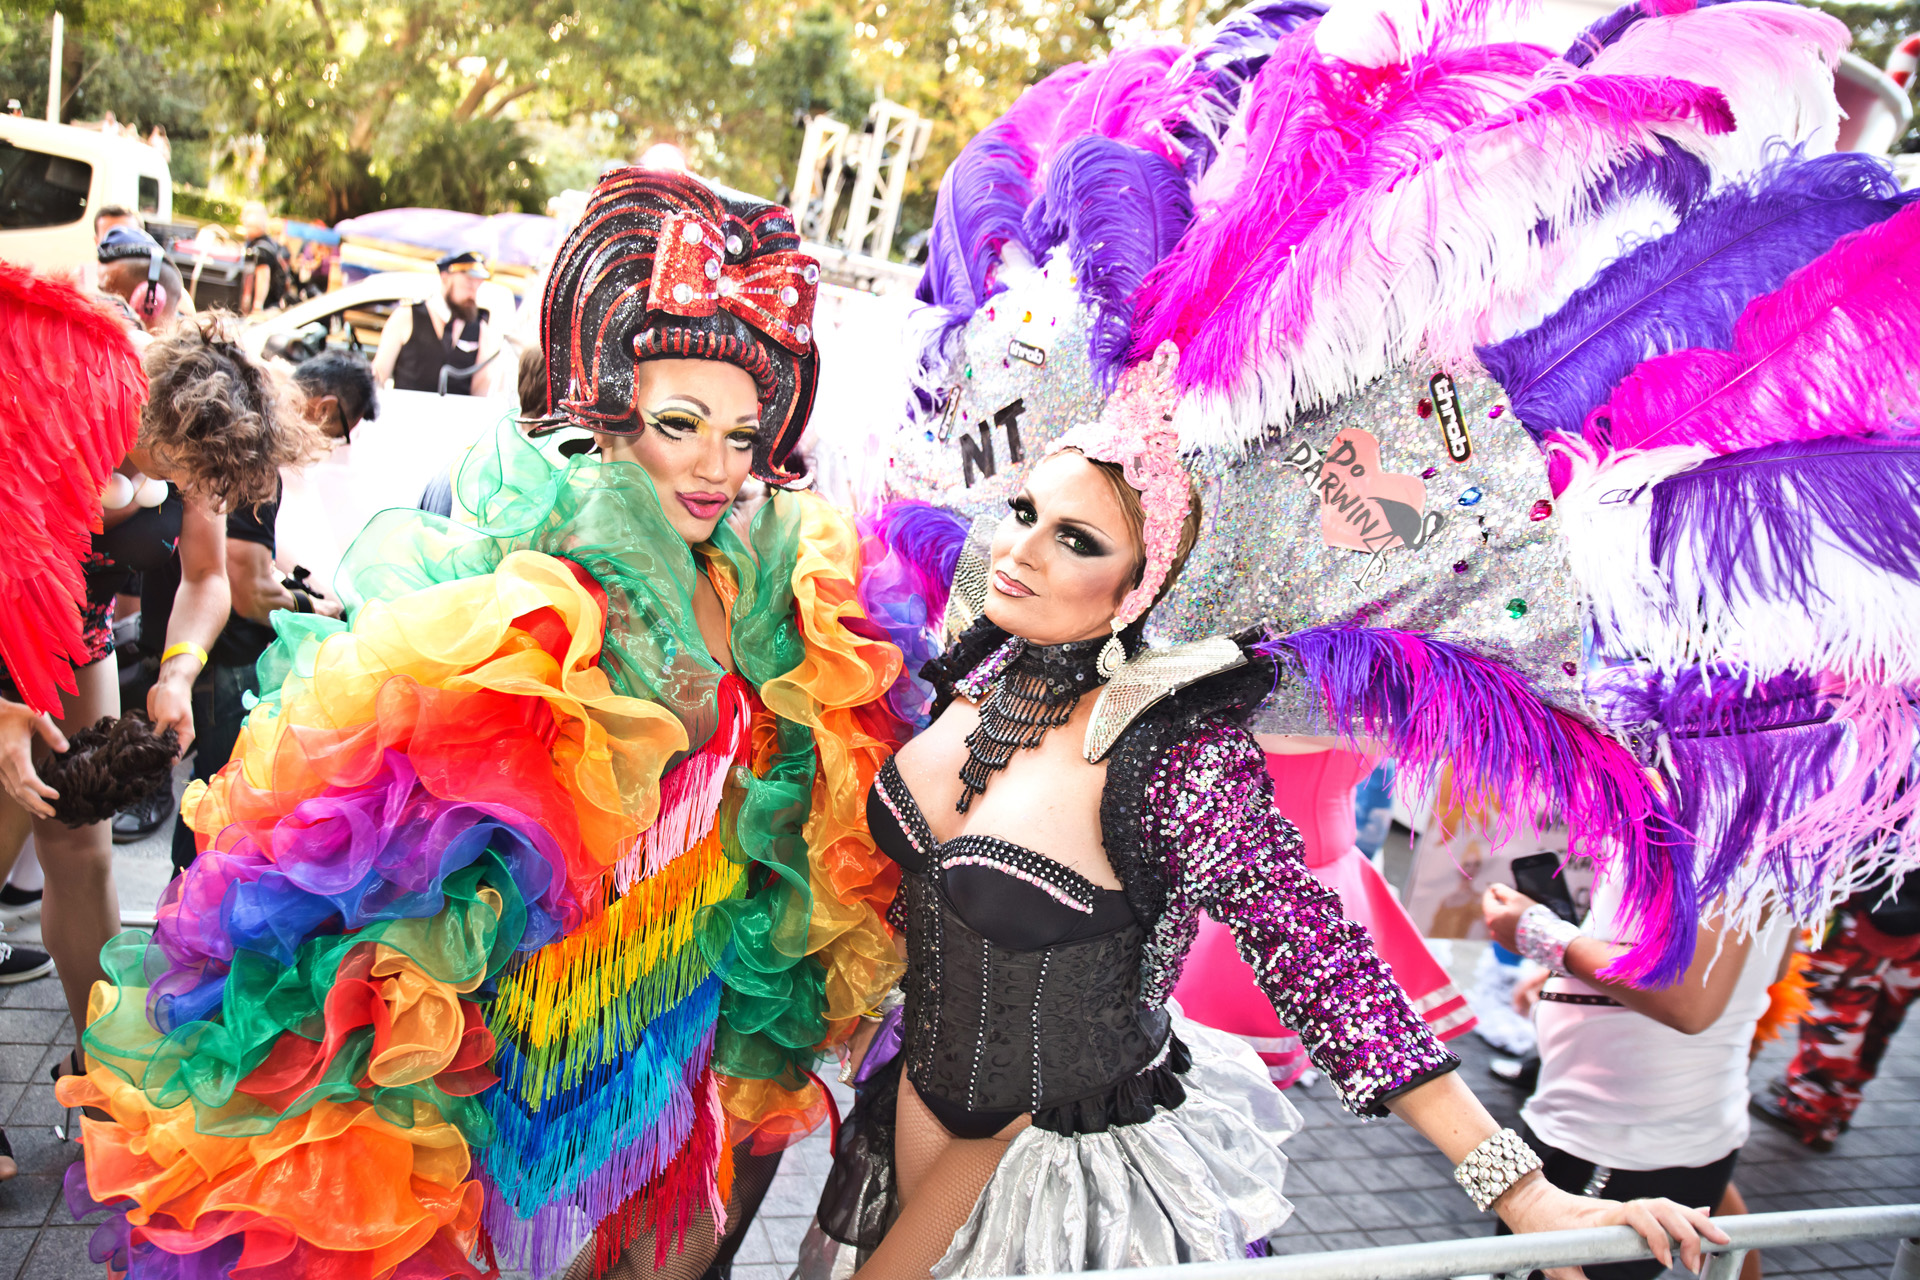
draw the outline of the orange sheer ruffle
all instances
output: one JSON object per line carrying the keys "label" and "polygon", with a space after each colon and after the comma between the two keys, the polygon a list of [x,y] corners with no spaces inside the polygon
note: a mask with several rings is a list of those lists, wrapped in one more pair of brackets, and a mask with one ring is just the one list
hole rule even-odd
{"label": "orange sheer ruffle", "polygon": [[476,1245],[482,1192],[470,1179],[467,1146],[455,1128],[422,1113],[411,1128],[394,1127],[366,1104],[320,1104],[300,1115],[286,1118],[269,1133],[247,1138],[211,1137],[196,1131],[192,1105],[157,1110],[139,1089],[104,1070],[61,1080],[56,1093],[63,1105],[103,1108],[114,1122],[83,1120],[88,1190],[98,1202],[133,1201],[128,1219],[135,1228],[146,1228],[172,1252],[198,1251],[231,1234],[264,1232],[263,1245],[278,1239],[290,1248],[293,1236],[318,1250],[358,1255],[369,1277],[381,1277],[446,1233],[463,1256]]}

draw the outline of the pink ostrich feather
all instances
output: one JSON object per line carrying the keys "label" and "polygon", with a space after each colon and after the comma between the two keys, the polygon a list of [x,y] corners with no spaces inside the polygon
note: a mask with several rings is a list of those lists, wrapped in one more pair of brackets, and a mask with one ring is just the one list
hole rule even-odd
{"label": "pink ostrich feather", "polygon": [[1323,58],[1314,47],[1311,22],[1283,41],[1250,88],[1239,157],[1219,163],[1237,165],[1238,181],[1197,210],[1194,225],[1174,252],[1150,273],[1136,297],[1136,309],[1146,313],[1136,332],[1135,355],[1142,358],[1170,339],[1182,347],[1182,385],[1228,388],[1269,326],[1266,302],[1276,280],[1288,271],[1295,249],[1319,224],[1358,195],[1431,157],[1447,139],[1520,95],[1538,67],[1552,55],[1525,45],[1493,45],[1418,57],[1406,64],[1370,68]]}
{"label": "pink ostrich feather", "polygon": [[1196,82],[1179,83],[1168,73],[1185,49],[1179,44],[1146,44],[1118,51],[1101,62],[1089,65],[1048,125],[1037,152],[1042,169],[1073,140],[1090,135],[1102,136],[1144,149],[1178,166],[1183,159],[1182,151],[1169,129],[1200,90]]}
{"label": "pink ostrich feather", "polygon": [[1752,300],[1736,322],[1732,350],[1691,349],[1657,357],[1639,365],[1587,420],[1587,435],[1615,450],[1696,443],[1720,453],[1786,441],[1914,430],[1911,419],[1920,414],[1920,307],[1913,302],[1920,287],[1920,205],[1911,205],[1884,222],[1842,238],[1826,253],[1791,275],[1779,290]]}
{"label": "pink ostrich feather", "polygon": [[[1676,119],[1700,118],[1710,130],[1733,125],[1719,91],[1665,78],[1596,76],[1552,59],[1511,100],[1426,146],[1357,159],[1340,178],[1339,195],[1260,277],[1243,280],[1239,291],[1183,348],[1182,370],[1194,391],[1178,414],[1183,443],[1191,447],[1233,447],[1315,405],[1333,402],[1427,346],[1469,354],[1490,310],[1537,287],[1540,236],[1562,229],[1587,208],[1591,193],[1625,164],[1659,151],[1665,145],[1653,128]],[[1264,226],[1270,216],[1263,212],[1245,217]]]}
{"label": "pink ostrich feather", "polygon": [[1758,171],[1778,149],[1806,144],[1816,154],[1833,148],[1840,116],[1833,88],[1833,69],[1851,37],[1844,23],[1824,13],[1775,0],[1738,1],[1641,20],[1593,56],[1586,69],[1599,74],[1673,77],[1721,90],[1726,96],[1739,128],[1713,137],[1696,128],[1674,127],[1662,131],[1709,164],[1725,180]]}

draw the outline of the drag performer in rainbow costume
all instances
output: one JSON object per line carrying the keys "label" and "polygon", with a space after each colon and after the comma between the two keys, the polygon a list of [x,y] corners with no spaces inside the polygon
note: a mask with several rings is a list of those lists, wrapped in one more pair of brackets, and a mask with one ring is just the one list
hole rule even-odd
{"label": "drag performer in rainbow costume", "polygon": [[[759,426],[726,437],[774,492],[743,536],[719,516],[696,545],[676,528],[647,469],[529,440],[509,425],[468,459],[456,481],[471,527],[415,512],[383,512],[355,543],[340,576],[350,623],[279,613],[280,640],[262,661],[262,694],[228,766],[186,801],[200,857],[164,894],[154,935],[125,933],[110,946],[85,1035],[89,1073],[61,1083],[62,1098],[111,1117],[85,1122],[86,1159],[69,1178],[74,1205],[114,1208],[94,1251],[138,1276],[442,1280],[503,1267],[594,1275],[699,1252],[726,1221],[735,1157],[764,1157],[817,1125],[827,1103],[807,1070],[893,982],[900,967],[882,917],[896,882],[865,832],[863,794],[901,729],[884,702],[902,662],[854,598],[859,546],[849,522],[813,496],[779,490],[803,471],[792,454],[811,410],[817,358],[809,322],[818,279],[785,211],[672,175],[627,169],[604,178],[558,257],[542,306],[551,430],[589,429],[604,453],[663,425],[635,403],[645,361],[717,361],[752,376]],[[703,591],[725,608],[723,647],[698,625]]]}

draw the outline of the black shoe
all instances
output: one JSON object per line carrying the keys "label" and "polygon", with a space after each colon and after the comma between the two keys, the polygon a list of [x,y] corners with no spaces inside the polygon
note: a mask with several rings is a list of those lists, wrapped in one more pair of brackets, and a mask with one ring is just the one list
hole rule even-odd
{"label": "black shoe", "polygon": [[1814,1151],[1822,1153],[1832,1152],[1834,1145],[1834,1139],[1819,1133],[1810,1133],[1804,1124],[1784,1109],[1780,1099],[1782,1090],[1780,1082],[1775,1082],[1763,1092],[1751,1095],[1749,1109],[1752,1115],[1793,1137]]}
{"label": "black shoe", "polygon": [[43,890],[23,890],[9,883],[0,886],[0,926],[10,927],[39,920]]}
{"label": "black shoe", "polygon": [[1488,1070],[1490,1075],[1529,1094],[1536,1088],[1542,1060],[1538,1054],[1530,1054],[1520,1059],[1496,1056],[1489,1061]]}
{"label": "black shoe", "polygon": [[145,798],[116,813],[112,821],[112,840],[116,845],[140,841],[151,835],[173,816],[174,807],[171,783]]}
{"label": "black shoe", "polygon": [[43,951],[0,942],[0,985],[22,983],[39,978],[53,971],[54,963],[48,954]]}

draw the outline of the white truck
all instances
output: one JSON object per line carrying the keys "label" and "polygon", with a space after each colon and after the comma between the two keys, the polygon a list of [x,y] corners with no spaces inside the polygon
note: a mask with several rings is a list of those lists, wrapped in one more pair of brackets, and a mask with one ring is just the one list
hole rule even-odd
{"label": "white truck", "polygon": [[172,185],[167,157],[139,140],[21,117],[0,116],[0,258],[48,272],[82,271],[95,262],[94,215],[107,205],[129,209],[148,223],[172,222]]}

